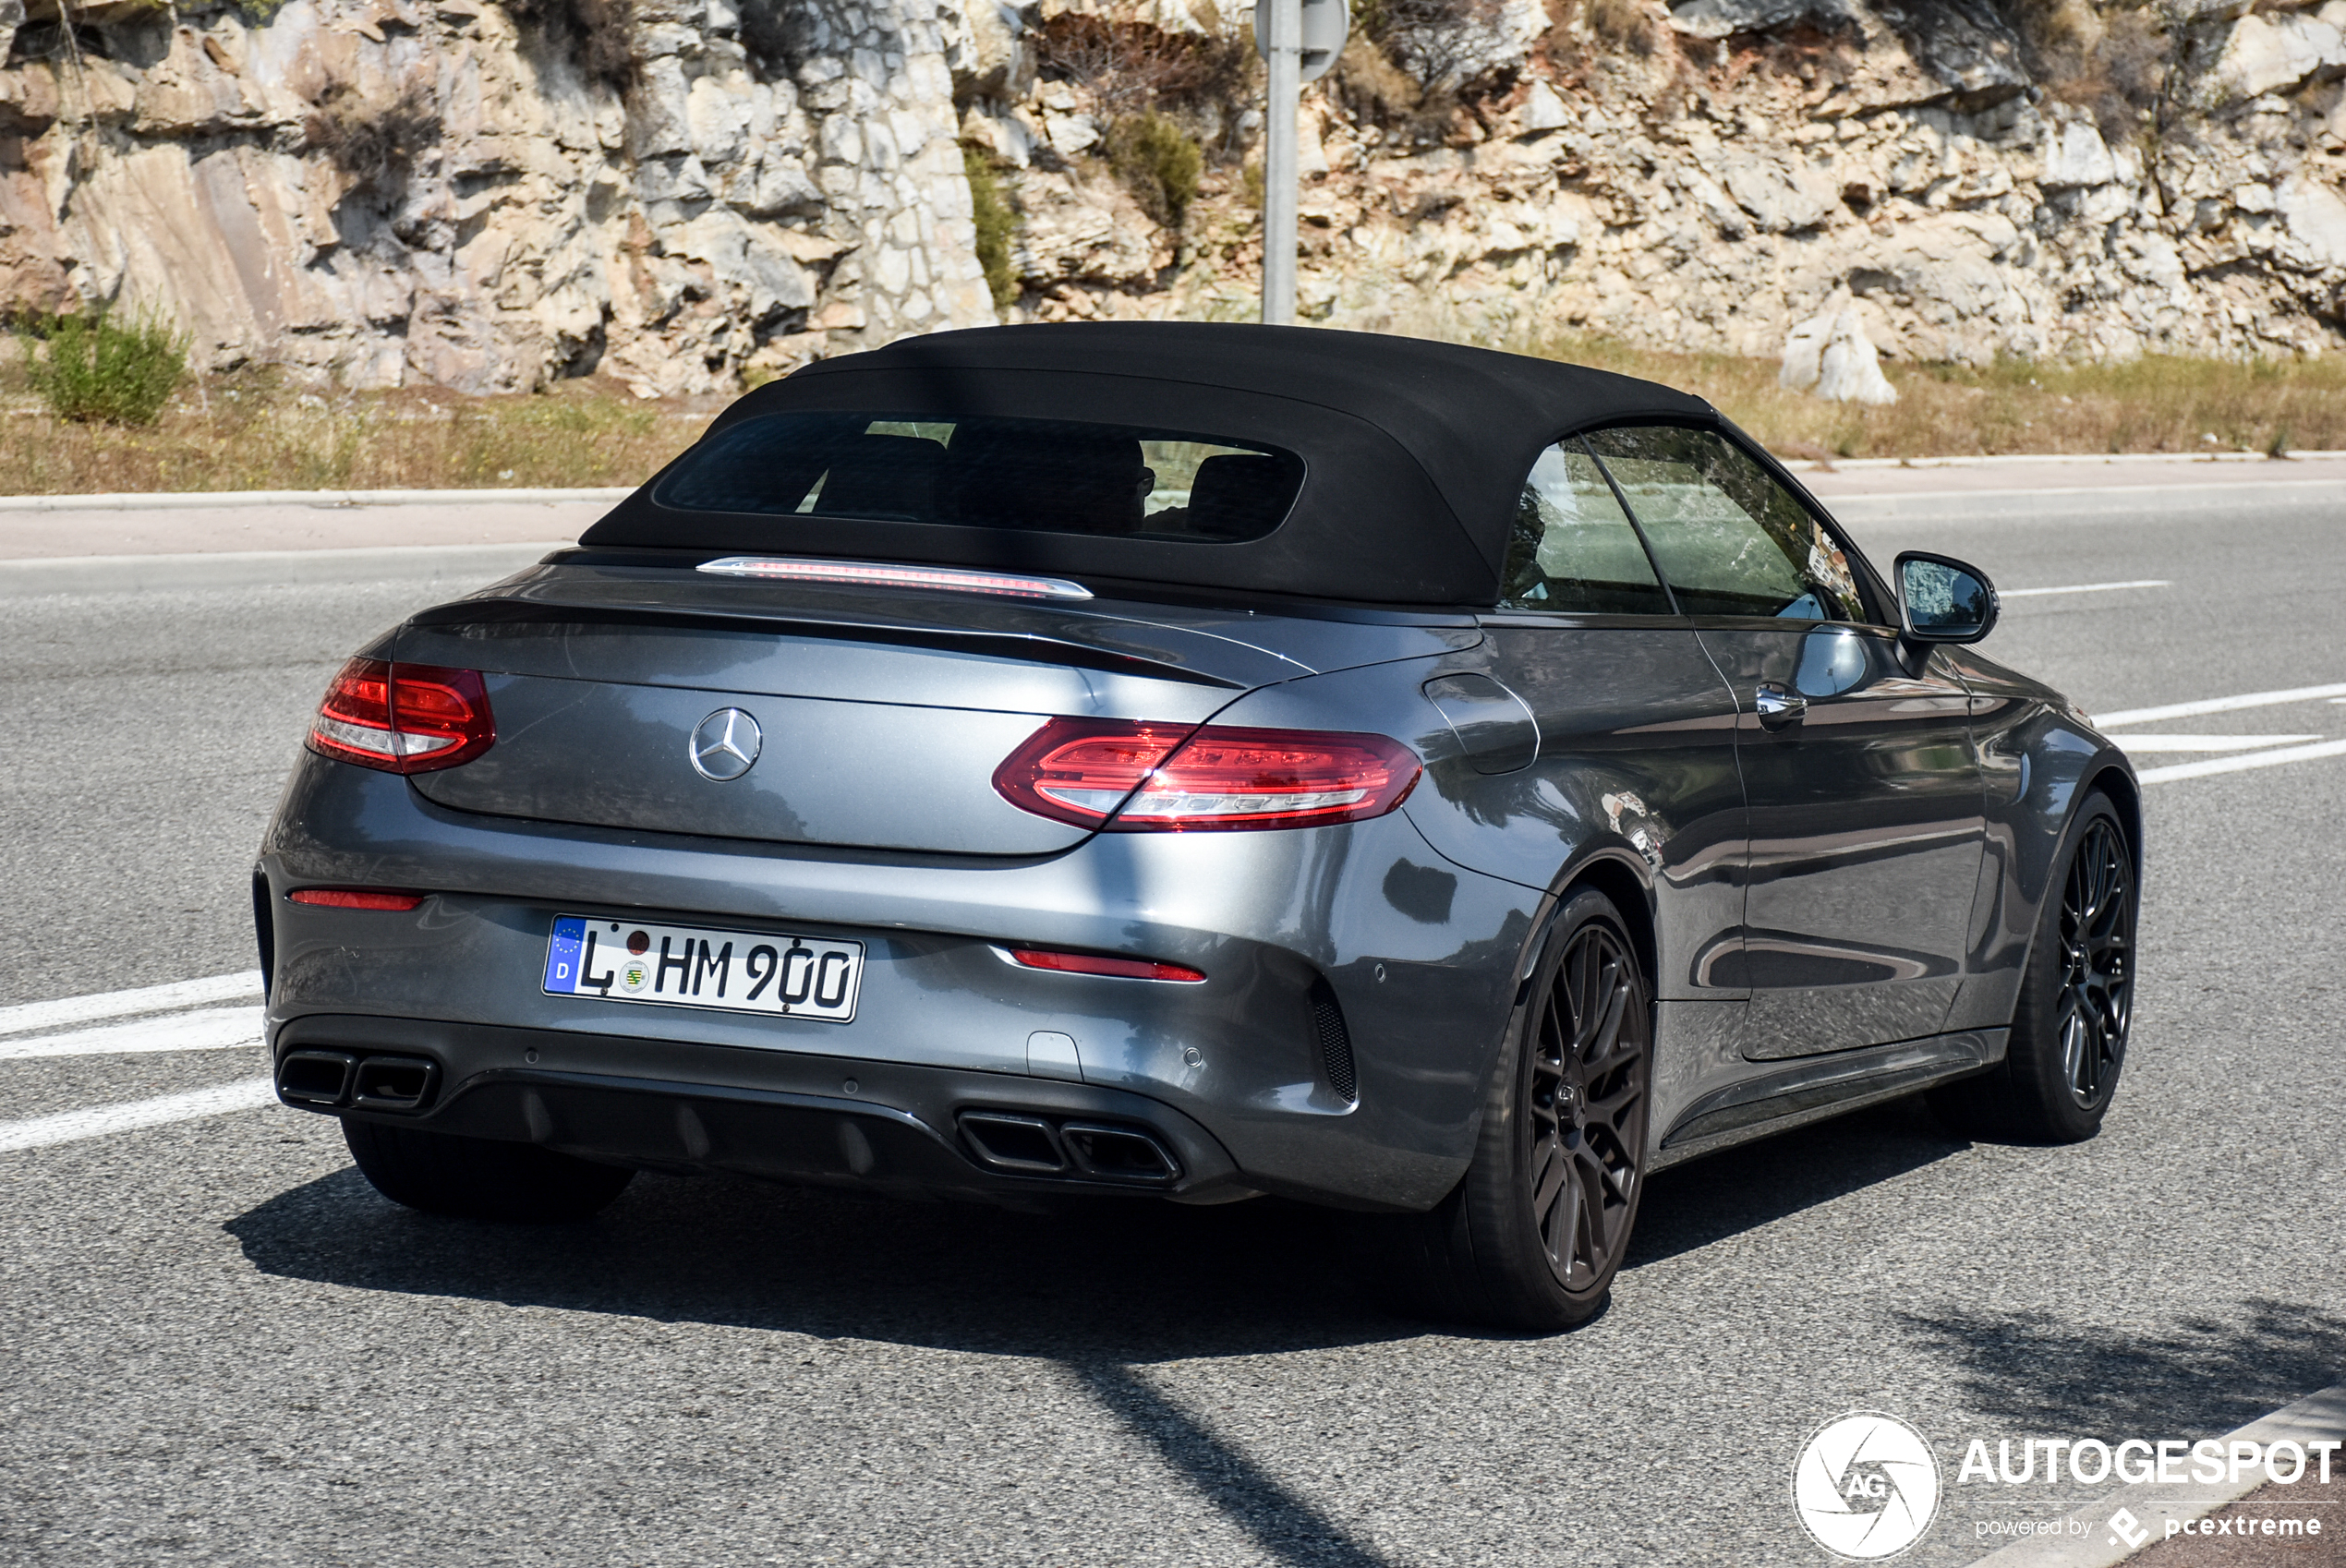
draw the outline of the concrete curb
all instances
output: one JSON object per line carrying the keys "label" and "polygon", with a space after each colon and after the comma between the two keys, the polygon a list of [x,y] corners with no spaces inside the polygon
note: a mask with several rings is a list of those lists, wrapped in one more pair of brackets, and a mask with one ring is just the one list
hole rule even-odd
{"label": "concrete curb", "polygon": [[614,503],[635,493],[635,487],[581,488],[299,491],[265,491],[125,493],[0,497],[0,513],[127,510],[161,510],[296,506],[320,508],[412,504],[463,505],[599,502]]}
{"label": "concrete curb", "polygon": [[2334,478],[2266,481],[2255,484],[2160,484],[1940,492],[1936,494],[1889,494],[1827,496],[1819,498],[1835,519],[1850,524],[2007,522],[2037,517],[2063,524],[2140,520],[2151,513],[2183,519],[2269,510],[2276,506],[2322,510],[2346,518],[2346,487]]}
{"label": "concrete curb", "polygon": [[2292,450],[2278,461],[2269,453],[2234,451],[2200,452],[2081,454],[2075,453],[1965,455],[1917,458],[1833,459],[1829,464],[1811,459],[1779,459],[1794,472],[1832,472],[1909,468],[1989,468],[2011,465],[2050,464],[2097,465],[2232,463],[2269,464],[2279,461],[2346,458],[2346,452],[2325,450]]}
{"label": "concrete curb", "polygon": [[[2083,1536],[2047,1536],[2014,1542],[1974,1562],[1969,1568],[2112,1568],[2167,1538],[2167,1522],[2197,1521],[2255,1491],[2265,1482],[2262,1467],[2238,1483],[2173,1486],[2142,1483],[2126,1486],[2074,1511],[2067,1518],[2083,1526]],[[2227,1449],[2233,1439],[2268,1445],[2278,1441],[2346,1440],[2346,1382],[2320,1391],[2219,1438]],[[2122,1508],[2133,1514],[2146,1535],[2136,1547],[2128,1545],[2112,1532],[2110,1522]]]}
{"label": "concrete curb", "polygon": [[551,550],[572,548],[569,540],[533,543],[47,558],[0,561],[0,599],[40,596],[397,581],[467,589],[492,582],[533,564]]}

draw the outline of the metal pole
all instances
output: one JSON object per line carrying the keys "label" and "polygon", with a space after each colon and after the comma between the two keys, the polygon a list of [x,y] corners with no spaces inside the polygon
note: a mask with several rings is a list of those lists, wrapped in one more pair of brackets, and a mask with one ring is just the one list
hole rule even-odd
{"label": "metal pole", "polygon": [[1301,84],[1301,0],[1272,0],[1266,8],[1270,18],[1265,154],[1264,171],[1264,241],[1262,320],[1266,325],[1292,325],[1295,318],[1298,219],[1298,122]]}

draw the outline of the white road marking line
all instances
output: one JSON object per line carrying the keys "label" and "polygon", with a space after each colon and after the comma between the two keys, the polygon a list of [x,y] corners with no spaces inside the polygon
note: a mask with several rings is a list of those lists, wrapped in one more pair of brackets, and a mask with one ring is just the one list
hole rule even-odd
{"label": "white road marking line", "polygon": [[2071,585],[1997,590],[1998,598],[2010,598],[2163,587],[2171,585],[2171,580],[2134,580]]}
{"label": "white road marking line", "polygon": [[2267,692],[2094,715],[2095,727],[2105,730],[2115,727],[2327,698],[2346,696],[2346,682]]}
{"label": "white road marking line", "polygon": [[263,1077],[180,1093],[0,1124],[0,1152],[28,1150],[262,1106],[277,1102],[271,1079]]}
{"label": "white road marking line", "polygon": [[262,1007],[254,1007],[204,1010],[79,1031],[11,1040],[0,1040],[0,1060],[95,1055],[171,1052],[260,1045],[264,1037]]}
{"label": "white road marking line", "polygon": [[14,1034],[101,1019],[233,1000],[260,995],[262,989],[260,972],[254,971],[134,989],[0,1007],[0,1034]]}
{"label": "white road marking line", "polygon": [[[2324,740],[2319,733],[2278,735],[2150,734],[2130,732],[2110,738],[2129,753],[2142,751],[2195,752],[2242,752],[2266,747],[2299,744]],[[5,1046],[0,1046],[0,1055],[5,1055]]]}
{"label": "white road marking line", "polygon": [[2334,741],[2318,744],[2287,748],[2160,766],[2137,773],[2138,781],[2146,784],[2182,779],[2346,754],[2346,741]]}

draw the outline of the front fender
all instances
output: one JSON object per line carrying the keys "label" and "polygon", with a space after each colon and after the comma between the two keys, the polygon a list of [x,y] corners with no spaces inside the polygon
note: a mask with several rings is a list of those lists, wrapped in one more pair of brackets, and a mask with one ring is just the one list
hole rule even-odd
{"label": "front fender", "polygon": [[2045,899],[2050,897],[2067,828],[2084,794],[2097,787],[2111,793],[2129,826],[2139,874],[2141,858],[2139,786],[2128,758],[2059,694],[1966,649],[1955,660],[1973,694],[1972,727],[1982,776],[1987,829],[1986,849],[1968,932],[1968,977],[1946,1027],[1951,1031],[1997,1028],[2010,1023]]}

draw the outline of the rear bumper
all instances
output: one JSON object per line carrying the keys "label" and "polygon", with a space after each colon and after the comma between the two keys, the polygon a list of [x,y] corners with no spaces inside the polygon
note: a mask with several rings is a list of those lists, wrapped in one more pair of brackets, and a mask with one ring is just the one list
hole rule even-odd
{"label": "rear bumper", "polygon": [[[287,1105],[466,1136],[538,1144],[560,1152],[644,1168],[866,1188],[907,1196],[947,1195],[1010,1201],[1072,1192],[1155,1196],[1203,1203],[1252,1196],[1228,1152],[1197,1122],[1142,1095],[1078,1084],[777,1051],[741,1052],[645,1040],[616,1041],[554,1031],[352,1015],[312,1014],[278,1028],[273,1044],[277,1063],[331,1056],[431,1062],[439,1072],[413,1111],[369,1108],[350,1095],[280,1091]],[[1026,1170],[1025,1149],[988,1136],[989,1128],[1037,1123],[1060,1168]],[[1154,1143],[1164,1164],[1091,1158],[1091,1147],[1104,1132]]]}
{"label": "rear bumper", "polygon": [[[1181,1174],[1155,1189],[1202,1200],[1247,1188],[1348,1206],[1421,1210],[1441,1200],[1464,1169],[1540,895],[1444,862],[1401,813],[1365,823],[1290,832],[1102,835],[1061,854],[1025,860],[897,856],[587,827],[455,812],[429,802],[399,778],[304,756],[263,846],[260,899],[272,957],[269,1012],[272,1045],[428,1057],[440,1068],[422,1125],[535,1141],[624,1163],[925,1189],[1001,1193],[1089,1179],[1081,1172],[1027,1178],[984,1167],[960,1120],[971,1107],[996,1107],[1059,1127],[1072,1117],[1144,1128],[1177,1159]],[[863,995],[851,1024],[545,995],[541,984],[550,923],[561,913],[861,941],[866,952]],[[1003,943],[1119,953],[1192,966],[1209,979],[1182,985],[1021,969],[1002,961]],[[320,884],[410,888],[429,895],[415,911],[349,911],[288,903],[291,889]],[[1074,1072],[1030,1057],[1029,1036],[1045,1031],[1079,1043]],[[1328,1070],[1330,1013],[1339,1019],[1353,1075]],[[860,1128],[873,1163],[856,1170],[840,1128]]]}

